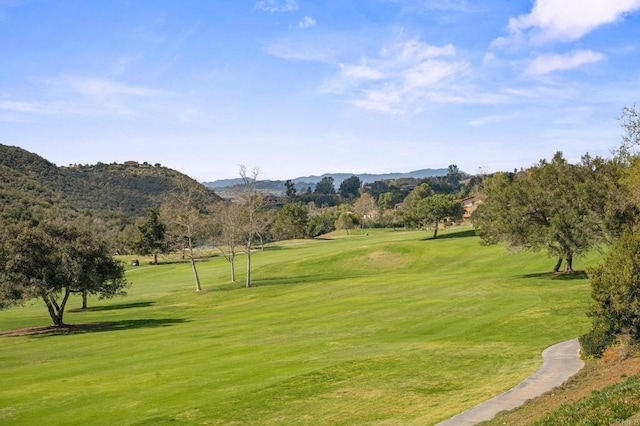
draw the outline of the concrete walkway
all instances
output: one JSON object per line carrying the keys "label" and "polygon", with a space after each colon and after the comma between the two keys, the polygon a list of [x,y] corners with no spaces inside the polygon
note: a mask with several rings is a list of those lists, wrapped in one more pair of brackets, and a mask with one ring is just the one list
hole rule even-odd
{"label": "concrete walkway", "polygon": [[572,340],[559,343],[548,348],[542,352],[543,366],[522,382],[510,390],[471,409],[438,424],[437,426],[459,426],[474,425],[480,422],[490,420],[500,411],[509,410],[518,407],[528,400],[536,397],[562,384],[570,377],[579,371],[585,365],[579,357],[580,346],[577,338]]}

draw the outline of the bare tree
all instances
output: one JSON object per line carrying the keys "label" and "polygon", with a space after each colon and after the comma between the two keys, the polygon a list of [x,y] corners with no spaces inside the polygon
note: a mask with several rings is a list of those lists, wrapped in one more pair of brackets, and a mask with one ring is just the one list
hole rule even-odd
{"label": "bare tree", "polygon": [[229,263],[231,271],[231,281],[236,282],[235,269],[235,258],[238,248],[242,243],[243,237],[241,233],[242,214],[243,206],[238,203],[227,201],[221,201],[211,206],[210,211],[214,220],[215,234],[214,240],[215,245]]}
{"label": "bare tree", "polygon": [[196,266],[196,260],[194,254],[194,250],[195,240],[202,228],[202,210],[199,205],[193,190],[185,185],[180,187],[175,191],[170,193],[163,204],[161,209],[162,215],[169,226],[169,230],[170,238],[174,245],[180,247],[183,251],[188,250],[189,257],[195,281],[197,293],[201,291],[201,285]]}
{"label": "bare tree", "polygon": [[251,253],[255,238],[261,236],[261,226],[262,222],[258,219],[258,214],[263,204],[263,200],[256,188],[256,181],[259,174],[259,168],[255,167],[250,173],[243,164],[241,164],[239,173],[242,179],[243,183],[237,198],[242,208],[242,228],[247,262],[246,277],[246,287],[251,287]]}

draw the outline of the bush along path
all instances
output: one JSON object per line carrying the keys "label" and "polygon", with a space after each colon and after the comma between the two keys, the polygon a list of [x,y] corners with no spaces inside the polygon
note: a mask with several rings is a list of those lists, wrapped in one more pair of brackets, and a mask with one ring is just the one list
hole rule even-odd
{"label": "bush along path", "polygon": [[560,385],[577,372],[585,365],[579,356],[580,345],[577,338],[572,340],[559,343],[544,350],[542,354],[544,364],[538,370],[518,385],[506,392],[478,405],[473,408],[440,423],[436,426],[457,426],[474,425],[483,421],[491,420],[499,411],[511,410],[521,405],[526,401],[536,397]]}

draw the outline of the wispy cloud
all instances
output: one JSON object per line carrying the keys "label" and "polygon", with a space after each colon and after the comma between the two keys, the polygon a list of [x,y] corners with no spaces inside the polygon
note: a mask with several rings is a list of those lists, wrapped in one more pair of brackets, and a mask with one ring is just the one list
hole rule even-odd
{"label": "wispy cloud", "polygon": [[255,9],[261,10],[273,13],[276,12],[290,12],[298,9],[298,6],[296,0],[286,0],[282,1],[276,0],[259,0],[254,6]]}
{"label": "wispy cloud", "polygon": [[531,13],[509,19],[508,36],[499,38],[493,41],[493,46],[516,46],[524,44],[531,44],[538,45],[557,42],[568,42],[577,40],[599,27],[623,19],[626,14],[640,10],[640,0],[587,0],[536,0]]}
{"label": "wispy cloud", "polygon": [[532,60],[525,70],[525,74],[535,76],[544,75],[558,71],[563,71],[578,68],[584,65],[599,62],[605,60],[606,56],[601,53],[588,50],[580,50],[565,54],[549,54],[541,55]]}
{"label": "wispy cloud", "polygon": [[305,16],[302,20],[298,22],[298,26],[300,29],[304,29],[312,27],[316,25],[317,24],[316,20],[311,17],[307,16]]}
{"label": "wispy cloud", "polygon": [[144,99],[152,99],[170,94],[168,92],[147,87],[127,84],[99,77],[66,75],[62,77],[33,79],[45,85],[44,95],[39,98],[26,100],[6,99],[0,100],[0,109],[25,116],[32,115],[90,116],[94,115],[135,115],[135,111],[140,109],[141,104],[135,100]]}
{"label": "wispy cloud", "polygon": [[502,122],[512,119],[514,115],[489,115],[467,121],[466,125],[472,127],[479,127],[484,126],[488,124]]}
{"label": "wispy cloud", "polygon": [[341,63],[339,74],[324,84],[324,91],[349,97],[348,101],[359,108],[394,113],[398,113],[419,109],[418,102],[427,99],[434,101],[445,98],[436,94],[468,69],[468,64],[456,58],[456,51],[453,45],[435,46],[413,39],[396,42],[384,47],[378,56],[362,58],[358,63]]}
{"label": "wispy cloud", "polygon": [[404,11],[412,13],[418,13],[430,11],[446,11],[469,12],[473,11],[473,8],[469,5],[467,0],[389,0],[392,2],[401,4]]}
{"label": "wispy cloud", "polygon": [[31,115],[35,114],[42,115],[88,115],[88,111],[74,102],[64,101],[56,101],[34,100],[26,101],[4,100],[0,100],[0,110],[23,115]]}
{"label": "wispy cloud", "polygon": [[71,75],[67,75],[57,79],[59,84],[66,86],[79,94],[87,97],[100,98],[105,98],[119,96],[150,97],[165,94],[167,93],[163,91],[138,85],[132,85],[108,79],[96,77]]}

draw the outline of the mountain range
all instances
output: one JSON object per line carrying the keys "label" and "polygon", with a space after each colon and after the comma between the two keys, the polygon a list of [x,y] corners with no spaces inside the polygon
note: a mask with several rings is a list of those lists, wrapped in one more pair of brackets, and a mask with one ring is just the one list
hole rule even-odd
{"label": "mountain range", "polygon": [[[408,172],[403,172],[379,174],[374,174],[366,173],[362,174],[350,173],[328,173],[318,176],[314,175],[308,176],[298,177],[291,180],[297,188],[313,187],[325,177],[330,177],[334,179],[334,184],[336,188],[345,180],[354,175],[358,177],[363,184],[388,179],[412,178],[421,179],[430,177],[447,175],[448,169],[443,168],[439,169],[424,169]],[[202,183],[206,186],[214,189],[221,188],[229,188],[242,183],[242,178],[236,178],[232,179],[225,179]],[[259,189],[284,190],[284,180],[265,180],[257,182]]]}

